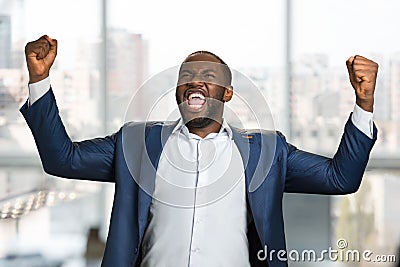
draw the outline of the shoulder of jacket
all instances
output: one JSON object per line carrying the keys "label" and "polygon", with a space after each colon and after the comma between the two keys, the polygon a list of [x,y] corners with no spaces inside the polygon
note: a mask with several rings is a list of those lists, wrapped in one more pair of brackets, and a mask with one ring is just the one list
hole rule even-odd
{"label": "shoulder of jacket", "polygon": [[261,137],[277,137],[281,135],[283,135],[278,131],[273,130],[257,129],[242,129],[234,127],[230,127],[233,128],[231,129],[241,134],[258,136]]}
{"label": "shoulder of jacket", "polygon": [[132,122],[127,122],[121,127],[124,128],[137,127],[141,127],[152,128],[153,127],[173,125],[174,121],[149,121],[145,122],[141,121],[142,122],[130,121]]}
{"label": "shoulder of jacket", "polygon": [[282,132],[275,130],[254,129],[250,129],[243,132],[247,135],[253,135],[256,140],[261,143],[268,146],[265,147],[271,146],[269,145],[274,144],[275,144],[275,149],[279,150],[282,149],[288,150],[289,149],[289,145],[286,140],[286,138],[282,133]]}

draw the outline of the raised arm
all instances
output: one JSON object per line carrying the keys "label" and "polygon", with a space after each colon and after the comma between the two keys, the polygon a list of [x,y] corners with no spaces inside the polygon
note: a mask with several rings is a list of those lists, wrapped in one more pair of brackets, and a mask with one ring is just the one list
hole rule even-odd
{"label": "raised arm", "polygon": [[[373,122],[363,121],[353,113],[347,122],[339,147],[333,158],[328,158],[300,150],[291,145],[288,145],[288,154],[287,171],[285,187],[285,192],[329,194],[342,194],[353,193],[358,189],[368,161],[370,152],[376,140],[377,130]],[[373,110],[375,88],[378,69],[378,64],[362,56],[355,56],[349,58],[346,62],[349,74],[350,81],[355,91],[356,97],[356,105],[366,112],[372,112]],[[285,142],[284,137],[281,138]]]}
{"label": "raised arm", "polygon": [[[20,110],[32,132],[37,146],[44,170],[48,173],[52,175],[69,178],[82,179],[111,182],[114,181],[114,150],[116,139],[116,134],[103,138],[99,138],[78,142],[72,142],[67,133],[61,120],[55,98],[52,90],[50,88],[34,102],[28,100]],[[57,55],[57,41],[46,36],[43,36],[37,40],[28,43],[25,48],[26,61],[29,73],[29,84],[41,82],[49,76],[50,69]]]}

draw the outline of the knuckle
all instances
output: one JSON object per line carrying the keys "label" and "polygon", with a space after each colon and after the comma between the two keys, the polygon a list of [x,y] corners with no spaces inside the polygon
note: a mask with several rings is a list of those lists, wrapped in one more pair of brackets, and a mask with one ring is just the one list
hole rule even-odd
{"label": "knuckle", "polygon": [[33,47],[34,43],[32,42],[28,42],[25,46],[25,52],[29,52],[33,51]]}

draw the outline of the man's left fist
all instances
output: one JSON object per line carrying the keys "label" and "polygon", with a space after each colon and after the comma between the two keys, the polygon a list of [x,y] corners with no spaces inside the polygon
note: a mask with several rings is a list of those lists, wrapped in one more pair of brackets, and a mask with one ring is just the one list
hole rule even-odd
{"label": "man's left fist", "polygon": [[349,58],[346,62],[347,67],[349,75],[350,81],[355,91],[356,95],[356,104],[363,109],[372,113],[373,109],[374,99],[374,94],[377,76],[378,70],[378,64],[373,61],[361,56],[357,55]]}

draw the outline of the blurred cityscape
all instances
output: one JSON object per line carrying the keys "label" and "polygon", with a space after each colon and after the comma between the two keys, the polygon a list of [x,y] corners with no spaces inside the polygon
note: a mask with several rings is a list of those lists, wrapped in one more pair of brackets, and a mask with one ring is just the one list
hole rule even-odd
{"label": "blurred cityscape", "polygon": [[[49,260],[48,266],[62,266],[57,263],[68,257],[72,259],[70,266],[85,266],[80,260],[86,250],[87,232],[92,228],[100,228],[100,239],[104,242],[109,208],[113,194],[96,183],[65,181],[42,173],[33,139],[27,126],[18,110],[28,97],[28,80],[22,47],[26,39],[12,43],[11,34],[12,29],[10,16],[0,14],[0,237],[0,259],[21,255],[30,255],[31,264],[34,257],[42,256]],[[354,107],[354,93],[349,82],[345,67],[330,67],[328,54],[306,55],[297,62],[292,62],[292,71],[290,81],[290,99],[285,99],[285,77],[282,69],[260,68],[248,68],[238,69],[253,81],[267,100],[276,127],[279,131],[285,101],[289,101],[290,113],[290,142],[303,149],[330,156],[335,152],[345,123]],[[380,252],[395,253],[400,239],[400,208],[395,200],[400,189],[400,170],[374,170],[367,171],[361,192],[347,197],[332,197],[331,210],[332,227],[330,241],[334,243],[338,237],[345,236],[353,246],[373,249]],[[59,68],[56,63],[51,72],[51,82],[63,120],[72,140],[78,140],[98,136],[101,131],[101,87],[99,55],[102,43],[83,42],[79,44],[79,55],[72,55],[78,64],[72,69]],[[124,121],[124,114],[132,96],[148,76],[148,42],[143,36],[120,29],[108,29],[107,63],[107,97],[109,101],[108,116],[110,133],[118,129]],[[400,54],[387,55],[376,54],[373,59],[381,64],[376,96],[374,119],[379,129],[378,139],[372,157],[381,158],[400,157]],[[248,110],[238,108],[238,115],[245,123],[251,123]],[[254,106],[255,114],[264,114],[265,106]],[[44,241],[35,246],[35,237]],[[25,266],[19,262],[9,266]]]}

